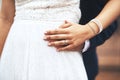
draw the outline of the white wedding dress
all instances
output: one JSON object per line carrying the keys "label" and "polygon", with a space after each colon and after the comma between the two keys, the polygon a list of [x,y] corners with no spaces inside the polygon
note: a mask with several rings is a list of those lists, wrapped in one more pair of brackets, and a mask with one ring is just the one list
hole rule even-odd
{"label": "white wedding dress", "polygon": [[66,20],[78,23],[79,20],[81,15],[79,8],[79,0],[16,0],[16,14],[14,22],[11,28],[6,41],[2,54],[0,62],[0,80],[87,80],[87,77],[83,62],[81,53],[76,51],[67,51],[57,52],[55,48],[54,47],[50,47],[47,45],[47,41],[44,41],[43,39],[45,31],[57,28]]}

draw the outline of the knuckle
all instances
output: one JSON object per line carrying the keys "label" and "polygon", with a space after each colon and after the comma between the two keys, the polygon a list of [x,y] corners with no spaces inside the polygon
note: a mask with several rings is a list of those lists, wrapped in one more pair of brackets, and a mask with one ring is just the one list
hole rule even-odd
{"label": "knuckle", "polygon": [[50,39],[50,36],[46,36],[47,39]]}
{"label": "knuckle", "polygon": [[54,45],[56,43],[52,42],[51,41],[51,45]]}
{"label": "knuckle", "polygon": [[73,42],[72,47],[75,47],[76,45],[76,43],[74,43]]}
{"label": "knuckle", "polygon": [[70,34],[66,36],[70,39],[72,38],[72,35]]}
{"label": "knuckle", "polygon": [[64,33],[70,34],[70,31],[66,29],[65,31],[64,29]]}
{"label": "knuckle", "polygon": [[50,36],[48,36],[48,39],[52,39],[52,37]]}
{"label": "knuckle", "polygon": [[54,42],[53,46],[54,45],[55,46],[59,46],[59,42]]}
{"label": "knuckle", "polygon": [[69,43],[71,44],[75,43],[71,40],[69,40]]}
{"label": "knuckle", "polygon": [[71,48],[68,47],[64,49],[68,50]]}
{"label": "knuckle", "polygon": [[69,49],[70,51],[73,47],[71,44],[69,47]]}
{"label": "knuckle", "polygon": [[55,34],[54,39],[58,39],[60,37],[56,35]]}
{"label": "knuckle", "polygon": [[56,28],[54,32],[57,33],[58,33],[58,30]]}
{"label": "knuckle", "polygon": [[63,45],[65,43],[62,41],[61,40],[59,44]]}

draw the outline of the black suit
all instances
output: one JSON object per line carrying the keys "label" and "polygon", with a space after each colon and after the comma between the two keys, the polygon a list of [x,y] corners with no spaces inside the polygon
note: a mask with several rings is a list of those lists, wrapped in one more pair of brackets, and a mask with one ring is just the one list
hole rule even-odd
{"label": "black suit", "polygon": [[[96,47],[100,45],[106,41],[104,40],[107,40],[113,33],[116,29],[117,28],[117,24],[116,21],[114,22],[106,29],[101,33],[98,35],[91,39],[90,40],[90,48],[84,53],[83,54],[83,58],[84,62],[88,77],[89,80],[94,80],[96,76],[98,73],[98,62],[96,52]],[[82,17],[80,23],[81,24],[85,24],[92,19],[96,17],[103,8],[106,2],[105,0],[81,0],[80,8],[82,12]]]}

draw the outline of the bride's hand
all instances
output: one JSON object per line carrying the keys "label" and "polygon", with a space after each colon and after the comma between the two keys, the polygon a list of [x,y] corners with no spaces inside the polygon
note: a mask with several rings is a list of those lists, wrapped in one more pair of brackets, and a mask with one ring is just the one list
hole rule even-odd
{"label": "bride's hand", "polygon": [[65,51],[78,50],[82,49],[84,45],[85,40],[89,39],[89,37],[90,39],[92,35],[93,37],[93,35],[90,29],[87,25],[81,25],[74,23],[66,21],[65,22],[65,23],[61,25],[58,29],[46,31],[45,34],[45,35],[44,39],[48,41],[48,45],[50,46],[54,46],[56,47],[58,51]]}

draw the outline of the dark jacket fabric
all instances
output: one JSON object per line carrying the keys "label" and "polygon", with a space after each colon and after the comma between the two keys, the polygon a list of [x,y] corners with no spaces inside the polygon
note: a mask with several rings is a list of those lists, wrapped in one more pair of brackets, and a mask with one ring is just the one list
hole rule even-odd
{"label": "dark jacket fabric", "polygon": [[[104,30],[98,35],[91,39],[90,40],[90,47],[87,51],[83,53],[83,58],[85,67],[87,72],[88,78],[90,80],[95,80],[95,78],[98,73],[98,61],[96,51],[96,47],[102,44],[108,39],[110,38],[110,37],[115,31],[117,27],[117,23],[115,20],[109,27]],[[107,0],[81,0],[80,4],[80,8],[82,13],[82,17],[80,21],[80,24],[85,24],[91,20],[91,19],[95,18],[104,7],[105,3],[106,5]]]}

